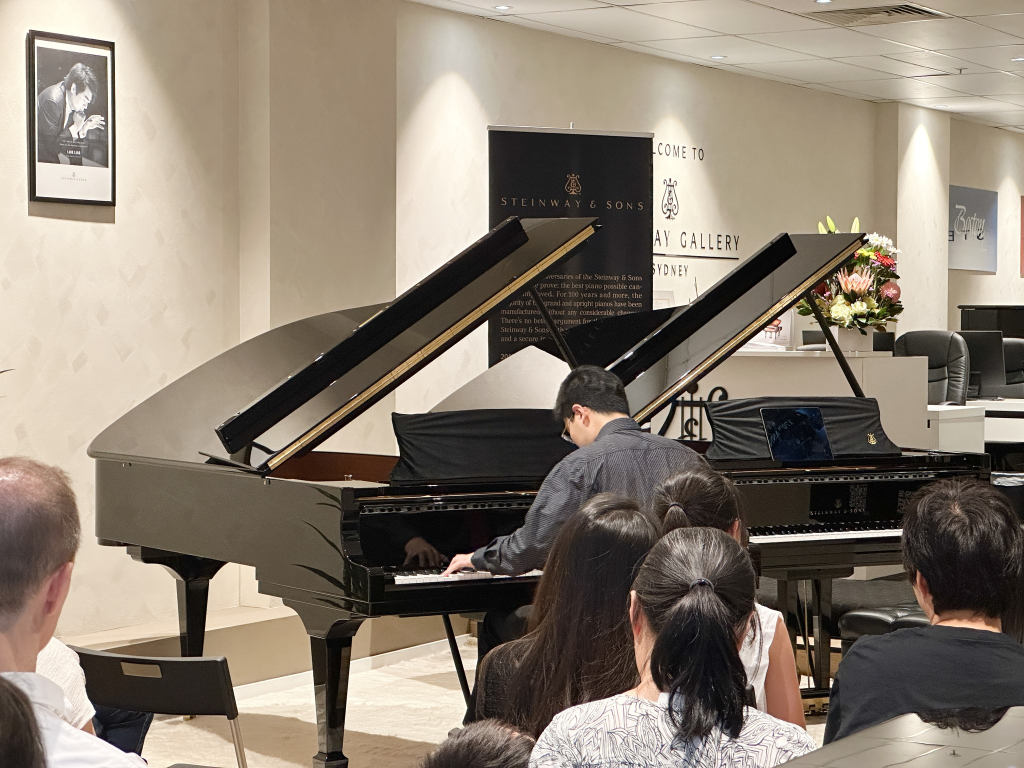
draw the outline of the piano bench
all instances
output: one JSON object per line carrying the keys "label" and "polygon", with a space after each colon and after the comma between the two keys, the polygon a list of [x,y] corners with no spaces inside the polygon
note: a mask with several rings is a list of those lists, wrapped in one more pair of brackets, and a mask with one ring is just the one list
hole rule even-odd
{"label": "piano bench", "polygon": [[916,603],[909,604],[887,607],[858,608],[847,612],[838,621],[841,639],[842,652],[843,656],[860,636],[879,635],[907,627],[929,626],[929,622],[924,613]]}

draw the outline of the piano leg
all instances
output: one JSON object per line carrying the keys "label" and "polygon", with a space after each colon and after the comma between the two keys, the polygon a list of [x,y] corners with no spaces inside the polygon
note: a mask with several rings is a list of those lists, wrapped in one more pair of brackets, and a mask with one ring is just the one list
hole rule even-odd
{"label": "piano leg", "polygon": [[205,625],[210,581],[226,563],[220,561],[143,547],[132,546],[127,549],[132,558],[145,563],[164,565],[176,579],[180,651],[182,657],[197,657],[203,654],[205,635]]}
{"label": "piano leg", "polygon": [[312,759],[313,768],[348,768],[349,762],[343,751],[345,721],[352,640],[362,622],[362,618],[339,618],[340,612],[285,599],[285,603],[299,614],[310,637],[317,722],[318,752]]}
{"label": "piano leg", "polygon": [[813,629],[815,653],[812,674],[815,688],[822,690],[831,689],[831,638],[829,627],[832,622],[832,595],[833,589],[832,578],[812,579],[812,610],[814,625]]}

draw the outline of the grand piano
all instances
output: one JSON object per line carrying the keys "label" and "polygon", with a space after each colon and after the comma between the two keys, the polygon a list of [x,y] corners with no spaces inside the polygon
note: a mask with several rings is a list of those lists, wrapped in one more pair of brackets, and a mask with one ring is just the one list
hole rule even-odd
{"label": "grand piano", "polygon": [[[445,556],[467,551],[519,526],[546,471],[565,453],[557,424],[534,424],[525,416],[487,435],[487,416],[450,410],[430,415],[456,431],[471,424],[476,467],[430,478],[417,458],[317,451],[325,441],[493,315],[502,301],[534,283],[596,234],[595,219],[511,220],[506,222],[390,304],[328,313],[274,329],[221,354],[144,401],[100,434],[88,449],[96,464],[96,533],[102,544],[125,547],[135,559],[167,566],[177,576],[182,655],[201,655],[208,581],[226,561],[255,566],[260,592],[281,597],[300,617],[310,637],[318,724],[317,768],[347,767],[343,741],[351,641],[362,621],[379,615],[446,615],[515,607],[530,601],[538,574],[508,577],[466,573],[444,578],[430,569],[405,566],[408,541],[421,538]],[[568,362],[598,362],[623,377],[640,423],[655,425],[685,391],[855,254],[860,235],[780,235],[687,307],[604,321],[562,336],[552,323],[554,350]],[[900,503],[913,488],[942,476],[986,476],[987,457],[907,451],[871,456],[840,456],[826,465],[788,466],[757,455],[716,459],[714,443],[701,445],[713,463],[739,482],[752,509],[750,534],[764,572],[790,579],[815,578],[825,599],[829,579],[857,564],[898,561]],[[508,477],[494,476],[494,455],[503,461]],[[502,450],[514,442],[521,466]],[[394,417],[402,430],[424,426]]]}

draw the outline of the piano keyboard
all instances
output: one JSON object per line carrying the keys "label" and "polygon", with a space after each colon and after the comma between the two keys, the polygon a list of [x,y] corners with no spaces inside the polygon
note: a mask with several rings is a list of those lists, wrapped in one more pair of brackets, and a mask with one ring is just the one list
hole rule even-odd
{"label": "piano keyboard", "polygon": [[417,584],[436,583],[444,584],[467,581],[511,579],[538,577],[543,574],[541,570],[534,570],[518,576],[495,575],[488,572],[474,571],[455,573],[449,576],[442,576],[443,569],[426,569],[417,571],[396,572],[392,578],[395,586],[404,586]]}
{"label": "piano keyboard", "polygon": [[770,544],[808,542],[835,542],[874,538],[899,538],[902,534],[902,529],[873,529],[875,530],[825,531],[750,535],[749,539],[751,543],[760,544]]}

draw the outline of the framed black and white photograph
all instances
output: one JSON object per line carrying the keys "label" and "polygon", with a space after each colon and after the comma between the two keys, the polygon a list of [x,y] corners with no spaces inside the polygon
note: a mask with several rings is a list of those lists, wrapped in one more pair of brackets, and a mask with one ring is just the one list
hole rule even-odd
{"label": "framed black and white photograph", "polygon": [[115,180],[114,43],[32,30],[28,35],[28,83],[29,197],[31,201],[109,205],[115,205]]}

